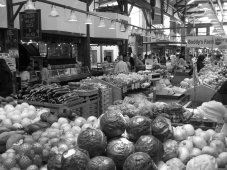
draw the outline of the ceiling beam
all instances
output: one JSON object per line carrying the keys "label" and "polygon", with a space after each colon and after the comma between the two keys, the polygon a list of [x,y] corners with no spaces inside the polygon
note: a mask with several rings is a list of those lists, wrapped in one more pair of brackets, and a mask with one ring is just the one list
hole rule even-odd
{"label": "ceiling beam", "polygon": [[180,7],[178,8],[177,9],[177,10],[172,13],[175,14],[183,10],[184,8],[185,7]]}
{"label": "ceiling beam", "polygon": [[128,17],[130,15],[135,4],[134,2],[133,5],[132,3],[128,12]]}
{"label": "ceiling beam", "polygon": [[174,3],[174,7],[176,7],[185,0],[179,0],[181,1],[177,1],[175,5]]}

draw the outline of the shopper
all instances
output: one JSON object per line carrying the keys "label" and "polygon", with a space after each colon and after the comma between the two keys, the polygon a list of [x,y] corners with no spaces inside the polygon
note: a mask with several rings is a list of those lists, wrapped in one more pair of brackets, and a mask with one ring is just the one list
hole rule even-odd
{"label": "shopper", "polygon": [[127,63],[123,61],[123,57],[121,54],[119,57],[119,61],[116,65],[114,71],[114,73],[128,73],[129,71]]}
{"label": "shopper", "polygon": [[227,81],[225,81],[220,88],[215,94],[212,99],[213,100],[220,102],[224,105],[227,105]]}
{"label": "shopper", "polygon": [[42,84],[49,84],[49,76],[48,63],[47,62],[43,62],[43,67],[41,68],[41,72]]}
{"label": "shopper", "polygon": [[130,56],[130,57],[129,61],[131,66],[131,70],[134,70],[135,68],[135,64],[133,56]]}
{"label": "shopper", "polygon": [[205,56],[202,54],[198,56],[197,65],[197,71],[199,72],[205,65],[204,64]]}
{"label": "shopper", "polygon": [[22,90],[26,89],[29,85],[30,79],[30,74],[31,68],[29,65],[25,70],[20,73],[21,83],[21,88]]}
{"label": "shopper", "polygon": [[140,56],[136,57],[135,56],[136,60],[135,64],[136,72],[141,70],[145,70],[145,66],[142,61],[142,55],[138,55]]}
{"label": "shopper", "polygon": [[162,56],[160,60],[160,64],[162,65],[166,65],[166,57],[164,56]]}
{"label": "shopper", "polygon": [[5,97],[9,96],[13,91],[12,80],[12,74],[9,68],[4,59],[0,59],[0,96]]}
{"label": "shopper", "polygon": [[183,71],[185,71],[186,68],[188,68],[187,62],[185,60],[183,55],[180,55],[178,62],[178,68],[182,70]]}

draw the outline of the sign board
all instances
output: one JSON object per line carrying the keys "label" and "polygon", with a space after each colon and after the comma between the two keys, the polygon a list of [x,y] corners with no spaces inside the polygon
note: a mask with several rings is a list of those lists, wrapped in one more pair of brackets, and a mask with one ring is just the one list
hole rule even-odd
{"label": "sign board", "polygon": [[187,47],[192,48],[202,48],[204,47],[213,48],[226,49],[227,47],[227,36],[188,36],[186,37]]}
{"label": "sign board", "polygon": [[41,10],[33,10],[29,11],[21,12],[20,15],[19,20],[20,18],[20,31],[22,40],[36,40],[40,38],[41,38]]}

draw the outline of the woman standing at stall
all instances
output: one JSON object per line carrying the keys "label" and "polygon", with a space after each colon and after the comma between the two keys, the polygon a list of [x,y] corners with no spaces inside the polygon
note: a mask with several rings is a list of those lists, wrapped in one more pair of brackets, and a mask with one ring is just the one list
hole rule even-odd
{"label": "woman standing at stall", "polygon": [[9,96],[13,91],[12,82],[12,74],[9,68],[4,59],[0,59],[0,96],[5,97]]}

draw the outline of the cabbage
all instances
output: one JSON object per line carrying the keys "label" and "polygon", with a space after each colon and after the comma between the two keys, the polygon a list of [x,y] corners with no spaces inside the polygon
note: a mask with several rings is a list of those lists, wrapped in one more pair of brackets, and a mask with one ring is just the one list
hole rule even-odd
{"label": "cabbage", "polygon": [[156,163],[158,162],[162,159],[163,155],[164,152],[162,143],[155,137],[151,135],[147,135],[145,136],[141,136],[138,140],[135,145],[135,151],[138,152],[144,152],[148,154]]}
{"label": "cabbage", "polygon": [[134,152],[135,148],[134,149],[134,144],[126,139],[127,138],[121,138],[113,140],[109,143],[108,142],[107,151],[107,156],[111,158],[115,163],[118,168],[122,168],[124,162],[128,156]]}
{"label": "cabbage", "polygon": [[157,168],[155,164],[151,158],[147,153],[141,152],[137,152],[132,154],[131,154],[126,160],[123,166],[123,170],[156,170]]}
{"label": "cabbage", "polygon": [[155,118],[152,124],[152,127],[153,135],[163,142],[168,139],[172,137],[173,135],[173,128],[172,128],[170,120],[164,117],[160,116],[159,116]]}
{"label": "cabbage", "polygon": [[138,138],[142,135],[148,135],[152,133],[151,124],[151,119],[147,118],[149,117],[141,116],[136,116],[132,118],[131,117],[128,127],[126,129],[127,132],[130,140],[134,141],[138,140]]}
{"label": "cabbage", "polygon": [[126,115],[131,118],[131,117],[136,116],[136,107],[134,105],[130,104],[124,104],[120,105],[120,110],[122,111],[123,115]]}
{"label": "cabbage", "polygon": [[101,117],[100,122],[100,127],[101,129],[108,138],[112,138],[121,136],[124,132],[126,130],[126,126],[127,126],[126,122],[121,112],[122,111],[116,110],[111,110],[109,111],[108,111]]}
{"label": "cabbage", "polygon": [[89,162],[87,166],[87,169],[85,170],[116,170],[116,167],[114,161],[110,158],[102,156],[98,156],[93,158],[89,161]]}
{"label": "cabbage", "polygon": [[103,155],[105,153],[106,145],[107,147],[107,142],[106,137],[101,130],[97,129],[95,129],[87,128],[86,130],[82,131],[79,135],[77,139],[77,143],[79,147],[88,151],[90,156],[90,157],[99,156]]}
{"label": "cabbage", "polygon": [[170,140],[168,140],[165,142],[163,144],[164,151],[163,160],[166,161],[173,158],[178,157],[178,143],[174,140],[168,139]]}
{"label": "cabbage", "polygon": [[212,156],[204,154],[205,155],[200,155],[191,159],[187,164],[186,169],[187,170],[218,170],[218,166],[215,158]]}
{"label": "cabbage", "polygon": [[[175,170],[185,170],[185,166],[181,160],[177,158],[173,158],[169,160],[166,162],[166,165],[170,167],[170,169]],[[206,169],[205,169],[204,170],[208,170]],[[200,169],[202,170],[204,169]]]}
{"label": "cabbage", "polygon": [[63,153],[62,160],[62,169],[67,170],[76,170],[74,169],[81,170],[85,170],[87,165],[89,161],[89,157],[87,151],[77,148],[73,149],[71,149]]}
{"label": "cabbage", "polygon": [[47,169],[50,170],[54,170],[52,169],[57,170],[61,170],[62,168],[62,155],[60,154],[55,154],[49,158],[47,164]]}

